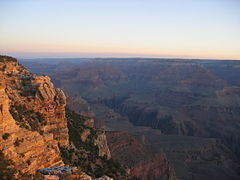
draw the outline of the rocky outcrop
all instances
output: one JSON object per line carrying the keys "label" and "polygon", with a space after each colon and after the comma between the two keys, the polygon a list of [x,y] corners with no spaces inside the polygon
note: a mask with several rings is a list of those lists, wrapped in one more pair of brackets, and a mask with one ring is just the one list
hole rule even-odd
{"label": "rocky outcrop", "polygon": [[[76,167],[62,166],[55,166],[55,167],[40,169],[36,171],[38,172],[44,176],[44,179],[49,180],[61,179],[64,180],[64,179],[71,180],[77,179],[82,180],[92,180],[94,179],[93,178],[80,170]],[[101,177],[93,180],[113,180],[114,179],[107,176],[103,176]]]}
{"label": "rocky outcrop", "polygon": [[56,166],[54,167],[39,169],[37,171],[41,177],[41,173],[43,177],[43,178],[47,180],[54,180],[67,179],[71,180],[75,179],[88,180],[92,180],[92,177],[91,177],[85,173],[81,171],[76,167],[62,166]]}
{"label": "rocky outcrop", "polygon": [[106,135],[105,134],[103,130],[102,132],[98,132],[98,133],[95,140],[94,139],[94,144],[98,147],[99,151],[98,155],[102,157],[105,156],[108,158],[106,159],[110,159],[111,157],[110,151],[108,147]]}
{"label": "rocky outcrop", "polygon": [[37,76],[32,82],[33,86],[37,87],[37,90],[35,96],[35,104],[34,108],[35,110],[40,112],[44,117],[46,124],[42,129],[45,133],[51,133],[54,135],[54,139],[56,139],[61,146],[67,146],[68,144],[68,136],[67,121],[65,115],[66,97],[61,89],[56,89],[52,83],[50,78],[47,76]]}
{"label": "rocky outcrop", "polygon": [[[3,172],[0,168],[0,176],[13,178],[13,174],[16,179],[24,179],[25,176],[37,179],[39,174],[35,174],[37,169],[45,175],[39,179],[81,179],[85,180],[100,177],[99,180],[113,180],[105,174],[118,179],[125,178],[125,171],[120,164],[112,160],[108,146],[105,131],[93,128],[94,122],[93,118],[80,115],[65,108],[66,104],[66,97],[61,89],[56,89],[48,76],[35,76],[18,63],[16,59],[5,56],[0,56],[0,144],[1,166],[4,165]],[[73,165],[78,167],[85,172],[77,174],[67,172]],[[46,171],[50,172],[55,165],[54,173],[44,174]],[[11,174],[5,174],[9,172],[9,167],[11,170]],[[67,176],[62,177],[65,171]],[[68,163],[69,167],[64,166]]]}
{"label": "rocky outcrop", "polygon": [[[36,76],[32,74],[19,64],[15,61],[7,60],[0,64],[4,69],[2,73],[5,80],[5,91],[10,101],[10,107],[9,109],[14,118],[18,123],[27,128],[33,130],[37,130],[43,133],[51,133],[61,146],[65,146],[68,145],[68,141],[67,122],[65,115],[66,97],[62,90],[54,88],[54,86],[51,82],[51,79],[47,76]],[[37,114],[38,118],[33,118],[35,111]],[[11,59],[6,57],[2,57],[2,59]]]}
{"label": "rocky outcrop", "polygon": [[60,151],[58,145],[63,146],[68,145],[68,137],[67,122],[65,116],[65,111],[66,99],[64,94],[61,90],[55,89],[49,78],[45,76],[43,77],[36,77],[29,72],[23,67],[13,58],[2,56],[0,58],[0,110],[0,150],[7,159],[11,160],[16,171],[16,177],[19,177],[23,174],[34,174],[36,169],[64,164],[60,155]]}
{"label": "rocky outcrop", "polygon": [[115,179],[125,179],[126,176],[124,168],[118,163],[111,159],[111,155],[108,147],[108,143],[106,138],[105,131],[91,127],[87,122],[92,119],[85,116],[80,115],[71,110],[67,108],[66,110],[67,114],[69,132],[70,146],[67,148],[62,148],[62,156],[65,163],[71,165],[80,164],[81,169],[85,172],[94,177],[100,177],[106,175]]}
{"label": "rocky outcrop", "polygon": [[0,133],[1,137],[0,142],[0,150],[4,155],[8,159],[12,160],[17,171],[18,171],[22,174],[29,173],[35,173],[35,169],[43,167],[46,167],[54,165],[63,165],[63,161],[62,161],[58,147],[58,142],[54,139],[53,134],[46,134],[42,135],[38,132],[19,127],[16,123],[9,111],[9,100],[8,96],[5,91],[5,87],[1,86],[0,93],[1,112],[0,119]]}

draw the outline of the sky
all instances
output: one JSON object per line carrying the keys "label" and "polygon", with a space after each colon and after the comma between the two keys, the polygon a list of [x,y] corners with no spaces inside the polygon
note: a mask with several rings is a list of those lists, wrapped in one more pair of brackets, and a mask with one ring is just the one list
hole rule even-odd
{"label": "sky", "polygon": [[0,0],[0,54],[5,54],[17,57],[31,58],[36,57],[157,57],[200,58],[223,59],[240,59],[240,0]]}

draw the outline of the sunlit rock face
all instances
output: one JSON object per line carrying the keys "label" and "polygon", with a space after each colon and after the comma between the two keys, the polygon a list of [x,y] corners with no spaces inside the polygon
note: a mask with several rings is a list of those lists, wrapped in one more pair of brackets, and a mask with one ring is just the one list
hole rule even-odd
{"label": "sunlit rock face", "polygon": [[[112,170],[112,164],[109,164],[111,156],[108,147],[106,136],[104,131],[94,128],[94,119],[74,113],[69,119],[66,110],[66,97],[62,89],[56,89],[48,76],[35,76],[18,63],[16,59],[5,56],[0,56],[0,157],[1,161],[0,166],[0,176],[4,179],[22,179],[29,178],[38,179],[38,177],[46,179],[76,179],[91,180],[97,177],[102,180],[113,180],[109,176],[103,176],[105,171],[113,177],[124,176],[124,171],[117,169]],[[52,167],[56,167],[61,168],[56,170],[57,173],[63,168],[60,174],[44,173]],[[73,163],[81,169],[81,172],[72,172]],[[64,174],[68,169],[72,171]],[[37,169],[42,169],[38,173]]]}
{"label": "sunlit rock face", "polygon": [[99,154],[97,155],[101,156],[101,157],[106,155],[107,159],[110,159],[111,157],[110,151],[108,147],[107,140],[106,136],[104,132],[98,132],[97,137],[95,140],[94,144],[97,146],[98,146],[99,150]]}
{"label": "sunlit rock face", "polygon": [[60,89],[56,89],[51,82],[49,77],[45,76],[38,77],[33,75],[22,66],[13,58],[4,56],[0,56],[0,150],[3,154],[5,158],[12,161],[12,167],[17,170],[16,176],[23,174],[34,174],[36,169],[64,164],[60,155],[59,146],[68,146],[68,135],[67,122],[65,116],[65,112],[66,98],[64,94]]}
{"label": "sunlit rock face", "polygon": [[47,76],[37,76],[32,82],[33,85],[37,88],[35,96],[35,109],[37,112],[37,110],[41,113],[42,113],[46,121],[46,125],[42,128],[43,131],[47,133],[52,133],[54,137],[58,142],[61,146],[67,146],[68,144],[68,136],[67,121],[65,115],[66,97],[61,89],[54,88],[54,86],[51,81],[51,79]]}

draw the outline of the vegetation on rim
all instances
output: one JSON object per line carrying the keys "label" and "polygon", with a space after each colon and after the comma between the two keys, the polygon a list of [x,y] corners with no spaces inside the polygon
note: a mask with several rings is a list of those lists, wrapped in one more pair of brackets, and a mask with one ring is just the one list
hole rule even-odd
{"label": "vegetation on rim", "polygon": [[[112,177],[116,179],[126,178],[126,173],[124,168],[117,162],[112,159],[108,160],[106,156],[102,157],[98,156],[98,147],[94,145],[94,140],[97,135],[97,129],[85,126],[84,123],[88,118],[84,116],[78,114],[66,108],[66,115],[68,122],[69,136],[69,140],[74,145],[70,148],[61,148],[61,154],[64,161],[67,164],[79,167],[81,169],[88,174],[94,177],[99,177],[105,175]],[[80,137],[80,135],[85,129],[89,129],[91,133],[90,134],[86,142],[83,142]]]}
{"label": "vegetation on rim", "polygon": [[34,131],[40,131],[40,129],[42,125],[46,125],[46,122],[42,114],[38,112],[36,112],[32,110],[27,109],[25,105],[16,105],[16,104],[10,106],[10,112],[15,120],[16,120],[16,122],[20,127],[28,129]]}

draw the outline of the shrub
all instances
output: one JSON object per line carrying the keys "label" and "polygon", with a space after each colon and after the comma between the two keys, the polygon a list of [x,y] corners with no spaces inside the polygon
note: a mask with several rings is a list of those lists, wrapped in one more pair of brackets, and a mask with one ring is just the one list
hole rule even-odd
{"label": "shrub", "polygon": [[8,179],[6,180],[10,179],[9,180],[13,179],[13,175],[15,174],[16,170],[12,168],[9,168],[10,165],[13,165],[13,162],[10,160],[6,159],[2,151],[0,151],[0,178],[3,179]]}
{"label": "shrub", "polygon": [[[66,164],[72,165],[80,167],[83,171],[92,176],[97,177],[101,176],[106,175],[115,179],[119,179],[119,177],[125,177],[126,173],[124,168],[117,162],[111,159],[107,160],[106,156],[104,157],[99,157],[98,154],[99,150],[97,146],[94,145],[94,141],[99,133],[98,129],[85,126],[84,123],[88,118],[84,116],[78,114],[66,108],[66,115],[68,124],[69,136],[69,140],[73,143],[76,148],[60,148],[61,152],[61,156]],[[81,141],[80,135],[85,129],[89,129],[91,133],[89,137],[88,141],[85,142]]]}
{"label": "shrub", "polygon": [[14,143],[15,148],[16,147],[20,146],[20,143],[24,141],[22,140],[24,139],[20,140],[17,138]]}
{"label": "shrub", "polygon": [[31,129],[29,130],[35,131],[39,131],[40,133],[41,126],[46,125],[46,122],[42,114],[38,112],[36,112],[32,110],[27,109],[26,106],[22,105],[11,105],[10,110],[10,112],[18,125],[22,128]]}
{"label": "shrub", "polygon": [[7,140],[10,135],[9,133],[5,133],[2,135],[2,139]]}
{"label": "shrub", "polygon": [[3,63],[8,62],[16,62],[18,61],[14,58],[9,56],[1,55],[0,56],[0,62],[5,62]]}
{"label": "shrub", "polygon": [[32,161],[28,160],[25,162],[29,165],[32,163],[30,162]]}

